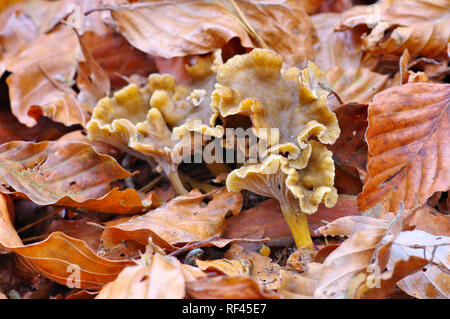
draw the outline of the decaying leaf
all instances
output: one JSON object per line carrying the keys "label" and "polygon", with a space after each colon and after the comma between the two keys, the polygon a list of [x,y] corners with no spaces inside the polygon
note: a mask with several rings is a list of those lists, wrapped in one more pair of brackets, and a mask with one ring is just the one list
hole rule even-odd
{"label": "decaying leaf", "polygon": [[125,266],[132,264],[132,261],[116,261],[108,260],[97,255],[89,248],[85,242],[68,236],[60,232],[54,232],[45,240],[37,243],[19,247],[13,247],[14,252],[20,256],[20,261],[29,269],[55,281],[63,285],[82,288],[100,288],[105,284],[115,279],[116,277]]}
{"label": "decaying leaf", "polygon": [[376,54],[385,53],[392,53],[401,55],[404,49],[408,49],[412,55],[428,57],[447,57],[447,45],[450,36],[449,25],[450,21],[449,14],[449,4],[447,0],[430,1],[412,0],[400,1],[383,1],[375,6],[356,6],[344,13],[338,29],[352,28],[361,25],[367,25],[371,30],[369,34],[362,37],[363,44],[366,51]]}
{"label": "decaying leaf", "polygon": [[0,146],[0,173],[1,192],[15,194],[31,200],[40,205],[57,205],[77,207],[106,212],[117,213],[134,213],[142,211],[144,207],[137,192],[132,189],[121,191],[111,189],[110,182],[133,175],[124,169],[111,157],[96,153],[92,146],[80,143],[69,143],[47,142],[36,143],[26,142],[10,142]]}
{"label": "decaying leaf", "polygon": [[229,277],[225,276],[217,276],[215,277],[205,278],[190,282],[186,284],[186,291],[189,296],[195,299],[278,299],[279,297],[277,294],[265,291],[252,279],[248,277],[242,276]]}
{"label": "decaying leaf", "polygon": [[21,246],[22,242],[14,228],[11,219],[14,215],[12,211],[13,209],[12,203],[8,196],[9,195],[0,194],[0,248],[1,252],[9,252],[11,247]]}
{"label": "decaying leaf", "polygon": [[[176,258],[168,256],[164,256],[157,253],[151,256],[147,256],[149,260],[148,264],[141,264],[125,267],[120,273],[115,280],[105,285],[96,297],[96,299],[180,299],[184,297],[185,293],[185,281],[180,263]],[[147,258],[143,258],[140,263],[144,263]]]}
{"label": "decaying leaf", "polygon": [[450,149],[445,137],[449,129],[448,111],[450,96],[450,85],[444,84],[413,83],[391,88],[376,95],[369,106],[368,129],[366,134],[369,150],[369,157],[367,167],[367,178],[363,192],[357,200],[361,211],[367,211],[381,204],[382,212],[390,212],[398,210],[403,201],[405,209],[421,207],[432,194],[437,191],[444,191],[450,188],[450,171],[444,160],[450,155]]}
{"label": "decaying leaf", "polygon": [[185,196],[179,196],[171,200],[162,206],[143,215],[132,218],[122,223],[112,225],[107,227],[102,234],[102,238],[105,248],[112,247],[125,240],[133,240],[147,246],[149,236],[152,237],[153,241],[160,246],[169,250],[174,250],[173,244],[187,243],[205,240],[217,234],[221,235],[225,228],[225,217],[228,212],[238,213],[241,207],[242,201],[241,195],[222,191],[212,193],[213,199],[206,205],[201,204],[208,195],[201,194],[199,191],[191,191],[191,193]]}
{"label": "decaying leaf", "polygon": [[226,258],[234,260],[239,260],[243,263],[248,265],[249,271],[248,275],[255,280],[259,284],[266,289],[270,290],[274,290],[278,289],[280,282],[280,272],[281,268],[278,264],[273,262],[271,258],[260,254],[255,252],[246,252],[243,247],[238,244],[233,244],[228,250],[225,255],[225,259]]}
{"label": "decaying leaf", "polygon": [[75,124],[86,124],[88,117],[87,112],[88,106],[80,104],[70,82],[74,76],[81,53],[76,35],[69,27],[61,26],[51,32],[22,47],[18,53],[5,61],[7,70],[13,73],[7,80],[10,91],[11,107],[13,114],[18,118],[20,122],[28,126],[32,126],[36,124],[37,119],[44,115],[56,121],[61,122],[68,126]]}
{"label": "decaying leaf", "polygon": [[331,68],[338,67],[345,69],[355,68],[360,67],[362,55],[362,43],[360,37],[362,33],[355,30],[348,30],[337,32],[334,29],[334,25],[341,20],[341,14],[333,13],[320,13],[310,17],[317,31],[319,40],[314,47],[315,52],[314,61],[322,70],[327,70]]}
{"label": "decaying leaf", "polygon": [[262,40],[260,44],[273,50],[283,56],[285,62],[290,66],[294,66],[306,60],[311,60],[313,56],[313,46],[317,39],[316,32],[312,23],[302,4],[295,0],[287,0],[283,1],[275,0],[270,1],[252,0],[236,0],[235,2],[238,8],[242,11],[243,15],[255,32]]}
{"label": "decaying leaf", "polygon": [[234,37],[239,37],[244,47],[253,47],[252,42],[241,22],[222,6],[214,3],[209,3],[202,1],[194,1],[175,3],[154,0],[150,6],[136,9],[120,9],[112,11],[112,15],[117,22],[121,32],[132,45],[140,50],[153,55],[167,58],[179,56],[207,53],[224,46],[228,40]]}
{"label": "decaying leaf", "polygon": [[362,174],[364,174],[366,169],[367,153],[367,145],[365,141],[365,133],[368,125],[367,118],[367,110],[368,106],[364,104],[350,103],[341,106],[334,111],[337,117],[341,129],[341,133],[337,141],[328,148],[332,150],[335,162],[342,165],[355,167]]}

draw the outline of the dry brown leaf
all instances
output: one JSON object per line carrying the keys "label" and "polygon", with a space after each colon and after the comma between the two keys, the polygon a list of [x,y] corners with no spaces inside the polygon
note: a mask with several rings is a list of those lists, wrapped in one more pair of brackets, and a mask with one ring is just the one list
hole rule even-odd
{"label": "dry brown leaf", "polygon": [[450,236],[450,216],[446,214],[441,213],[431,207],[425,205],[425,206],[415,211],[412,217],[409,221],[409,226],[415,226],[415,228],[437,236]]}
{"label": "dry brown leaf", "polygon": [[383,1],[373,6],[356,6],[344,13],[338,29],[354,28],[359,25],[367,25],[371,30],[369,34],[362,37],[365,50],[373,54],[390,53],[401,55],[405,48],[409,50],[413,56],[436,57],[440,57],[447,58],[447,45],[450,35],[450,20],[449,15],[450,13],[448,0],[427,1],[417,0],[397,0],[393,1]]}
{"label": "dry brown leaf", "polygon": [[117,160],[119,160],[122,153],[120,150],[108,144],[98,141],[93,141],[89,140],[87,136],[83,132],[82,130],[78,130],[66,134],[62,136],[57,140],[60,142],[79,143],[83,143],[87,144],[92,145],[97,153],[102,154],[109,155],[113,157]]}
{"label": "dry brown leaf", "polygon": [[149,237],[152,237],[153,242],[166,249],[174,250],[173,244],[187,243],[206,240],[217,234],[222,234],[225,228],[225,217],[229,211],[235,214],[240,211],[242,203],[242,197],[240,194],[230,193],[223,190],[212,192],[213,199],[206,205],[202,204],[203,200],[211,194],[202,195],[199,191],[195,190],[189,193],[189,195],[176,197],[160,207],[143,215],[136,217],[122,223],[107,227],[102,235],[102,239],[106,248],[113,247],[125,240],[132,240],[147,246]]}
{"label": "dry brown leaf", "polygon": [[358,204],[361,211],[367,211],[380,205],[383,212],[390,212],[397,211],[403,201],[405,209],[415,208],[423,206],[428,198],[436,191],[445,191],[450,188],[450,171],[444,160],[450,156],[449,143],[445,142],[449,127],[448,111],[450,96],[450,84],[440,84],[412,83],[391,88],[376,95],[369,107],[369,126],[366,134],[369,150],[369,157],[367,167],[367,178],[363,192],[358,198]]}
{"label": "dry brown leaf", "polygon": [[0,252],[10,252],[9,246],[10,247],[22,246],[22,242],[15,229],[13,225],[11,220],[14,215],[12,202],[8,195],[0,194]]}
{"label": "dry brown leaf", "polygon": [[166,58],[207,53],[222,47],[233,37],[240,37],[243,47],[254,47],[241,22],[222,6],[214,3],[207,3],[203,1],[194,1],[175,3],[160,1],[154,1],[146,7],[134,9],[119,9],[111,12],[118,25],[120,31],[131,44],[140,50],[149,54]]}
{"label": "dry brown leaf", "polygon": [[265,291],[251,278],[242,276],[231,277],[222,276],[205,278],[190,282],[186,284],[186,291],[189,296],[195,299],[278,299],[279,297],[277,294]]}
{"label": "dry brown leaf", "polygon": [[422,299],[448,299],[450,296],[450,285],[449,287],[450,277],[449,273],[450,265],[450,237],[440,236],[435,236],[419,230],[402,232],[395,242],[392,248],[388,269],[393,268],[392,264],[400,260],[406,260],[414,257],[425,259],[431,262],[421,270],[399,281],[397,284],[403,291],[412,296]]}
{"label": "dry brown leaf", "polygon": [[5,107],[0,107],[0,144],[16,140],[23,140],[39,142],[39,141],[52,140],[58,138],[62,135],[70,131],[70,129],[59,123],[54,122],[47,118],[41,118],[36,125],[30,128],[20,123],[14,115]]}
{"label": "dry brown leaf", "polygon": [[144,207],[137,192],[133,189],[118,191],[117,187],[111,190],[110,183],[133,175],[124,169],[111,157],[96,153],[92,146],[80,143],[43,142],[39,143],[21,142],[10,142],[0,146],[0,192],[15,194],[31,200],[40,205],[50,205],[54,204],[64,206],[81,207],[92,210],[115,213],[136,213],[142,211]]}
{"label": "dry brown leaf", "polygon": [[128,77],[134,75],[148,76],[151,73],[156,72],[156,64],[153,58],[136,49],[129,44],[121,34],[112,30],[108,30],[107,34],[100,34],[90,31],[84,32],[82,36],[83,42],[91,53],[93,57],[105,71],[109,77],[113,88],[118,88],[128,84],[123,77]]}
{"label": "dry brown leaf", "polygon": [[225,258],[235,260],[239,260],[246,265],[248,260],[249,264],[248,275],[253,279],[260,285],[266,289],[271,290],[275,290],[279,288],[280,284],[280,274],[281,268],[279,264],[273,263],[271,258],[252,251],[248,252],[244,251],[244,248],[238,244],[233,244],[227,251],[225,254]]}
{"label": "dry brown leaf", "polygon": [[341,106],[334,111],[338,119],[339,125],[341,129],[341,133],[337,141],[328,148],[333,152],[333,158],[336,163],[343,166],[350,166],[355,168],[359,171],[361,175],[365,175],[367,156],[367,145],[365,141],[365,133],[368,125],[367,118],[367,104],[349,103]]}
{"label": "dry brown leaf", "polygon": [[[125,267],[115,280],[105,285],[96,297],[96,299],[182,299],[185,294],[185,281],[180,262],[176,258],[168,256],[164,256],[157,253],[152,256],[144,255],[140,262],[141,264]],[[146,259],[150,259],[147,265]]]}
{"label": "dry brown leaf", "polygon": [[287,0],[283,1],[275,0],[236,0],[235,2],[256,34],[262,38],[266,47],[272,49],[283,57],[285,63],[289,66],[294,66],[306,60],[311,60],[314,55],[313,46],[317,39],[315,28],[303,6],[296,0]]}
{"label": "dry brown leaf", "polygon": [[15,253],[20,255],[20,260],[26,268],[38,273],[63,285],[81,288],[99,288],[105,284],[115,279],[121,270],[126,266],[133,263],[129,261],[112,261],[98,256],[89,248],[85,242],[68,236],[60,232],[54,232],[46,240],[36,243],[20,247],[12,247]]}
{"label": "dry brown leaf", "polygon": [[10,90],[11,107],[13,114],[18,118],[20,122],[28,126],[32,126],[36,124],[37,119],[43,115],[69,126],[73,124],[86,124],[88,118],[87,107],[80,104],[70,82],[74,76],[81,53],[75,32],[68,27],[61,25],[51,32],[22,47],[18,53],[5,61],[8,71],[14,73],[6,79]]}
{"label": "dry brown leaf", "polygon": [[349,69],[355,67],[359,67],[361,63],[362,53],[361,33],[356,30],[347,30],[339,32],[334,31],[334,25],[341,20],[341,14],[333,13],[321,13],[311,16],[311,19],[317,31],[319,41],[315,44],[314,49],[315,50],[314,61],[322,70],[327,70],[334,67],[339,67],[345,69]]}
{"label": "dry brown leaf", "polygon": [[245,262],[241,260],[226,259],[222,259],[206,260],[204,261],[197,259],[196,264],[201,270],[207,272],[212,271],[232,277],[235,276],[244,276],[249,275],[249,265]]}
{"label": "dry brown leaf", "polygon": [[[332,90],[336,92],[345,103],[355,102],[363,104],[368,104],[377,93],[380,92],[389,87],[389,76],[384,74],[377,73],[361,67],[357,67],[346,69],[335,67],[326,71],[325,76],[327,82]],[[334,110],[342,104],[334,102],[329,107]]]}

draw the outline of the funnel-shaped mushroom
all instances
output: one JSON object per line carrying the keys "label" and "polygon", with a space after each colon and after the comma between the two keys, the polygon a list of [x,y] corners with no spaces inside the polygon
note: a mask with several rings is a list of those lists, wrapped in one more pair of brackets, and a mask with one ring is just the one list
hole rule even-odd
{"label": "funnel-shaped mushroom", "polygon": [[[215,112],[212,122],[219,116],[226,123],[227,117],[238,115],[248,116],[251,120],[253,133],[268,144],[267,157],[256,164],[247,164],[229,174],[226,187],[234,191],[246,189],[262,195],[274,197],[278,199],[298,247],[312,247],[312,241],[309,233],[306,215],[316,211],[320,202],[329,207],[337,202],[337,190],[333,187],[334,177],[334,164],[331,153],[320,143],[333,144],[341,132],[335,114],[328,109],[326,102],[328,93],[319,84],[321,74],[319,69],[309,61],[304,69],[292,68],[282,71],[282,58],[269,50],[256,49],[248,54],[234,57],[218,67],[216,89],[213,93],[211,106]],[[274,128],[278,130],[278,134],[269,134]]]}
{"label": "funnel-shaped mushroom", "polygon": [[[196,131],[208,133],[213,136],[222,136],[222,127],[211,128],[208,124],[213,111],[210,108],[210,96],[214,86],[215,76],[212,72],[204,69],[212,66],[212,59],[209,64],[204,61],[197,67],[192,67],[188,69],[193,75],[193,80],[186,85],[177,85],[174,76],[166,74],[153,74],[149,76],[147,85],[141,88],[134,84],[129,85],[115,93],[113,97],[106,97],[100,100],[94,110],[91,119],[87,125],[88,137],[93,140],[99,140],[119,148],[151,163],[156,162],[158,166],[167,176],[180,195],[187,193],[179,177],[177,168],[182,150],[182,143],[181,138],[192,131]],[[172,136],[172,128],[179,130]],[[194,125],[193,123],[205,123],[205,125]]]}
{"label": "funnel-shaped mushroom", "polygon": [[270,155],[261,163],[243,166],[231,172],[227,179],[227,188],[231,191],[238,191],[245,189],[261,195],[275,198],[279,201],[284,216],[292,232],[297,247],[312,247],[312,242],[308,227],[307,215],[316,212],[320,203],[324,203],[328,207],[334,206],[337,200],[337,190],[333,187],[334,177],[334,163],[332,159],[332,154],[326,147],[315,141],[309,141],[312,150],[306,167],[299,169],[290,167],[288,159],[281,155]]}

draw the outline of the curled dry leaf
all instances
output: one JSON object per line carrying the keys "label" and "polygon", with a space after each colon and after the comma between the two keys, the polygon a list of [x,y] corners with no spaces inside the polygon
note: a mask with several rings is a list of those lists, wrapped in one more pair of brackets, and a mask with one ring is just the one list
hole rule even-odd
{"label": "curled dry leaf", "polygon": [[[171,200],[162,206],[143,215],[132,218],[125,222],[107,227],[102,234],[102,238],[105,248],[113,247],[125,240],[133,240],[147,246],[149,236],[153,238],[153,242],[165,249],[172,250],[177,249],[172,245],[183,243],[187,243],[206,240],[217,234],[221,235],[225,228],[225,217],[229,211],[235,214],[239,212],[242,204],[242,198],[241,194],[230,193],[223,190],[219,191],[215,191],[211,194],[203,194],[195,190],[184,196],[179,196]],[[208,195],[213,195],[213,199],[206,205],[201,204]]]}
{"label": "curled dry leaf", "polygon": [[195,299],[278,299],[279,297],[277,294],[263,290],[254,280],[248,277],[242,276],[229,277],[227,276],[217,276],[215,277],[210,277],[199,279],[195,281],[187,282],[186,287],[187,295]]}
{"label": "curled dry leaf", "polygon": [[22,242],[15,229],[13,225],[11,220],[14,216],[13,211],[13,207],[12,202],[8,195],[0,194],[0,252],[10,252],[10,247],[22,246]]}
{"label": "curled dry leaf", "polygon": [[338,67],[345,69],[356,68],[360,66],[361,62],[362,52],[361,33],[356,30],[348,30],[337,32],[333,29],[335,24],[339,22],[341,18],[341,14],[333,13],[322,13],[311,16],[311,19],[317,31],[319,41],[315,44],[314,49],[315,53],[314,58],[314,62],[323,70],[327,70],[331,68]]}
{"label": "curled dry leaf", "polygon": [[149,6],[131,9],[123,8],[110,12],[117,23],[120,31],[133,46],[149,54],[166,58],[207,53],[224,46],[231,38],[238,37],[244,47],[253,47],[252,42],[241,22],[222,6],[214,3],[209,3],[202,1],[194,1],[175,3],[160,1],[152,1]]}
{"label": "curled dry leaf", "polygon": [[115,279],[116,277],[125,266],[132,264],[130,261],[113,261],[100,257],[93,252],[84,241],[70,237],[60,232],[54,232],[46,240],[36,243],[19,247],[12,247],[15,253],[19,255],[19,260],[27,269],[40,274],[63,285],[82,288],[100,288],[105,284]]}
{"label": "curled dry leaf", "polygon": [[266,289],[271,290],[275,290],[279,288],[280,282],[280,273],[281,267],[278,263],[273,263],[271,258],[252,251],[248,252],[244,251],[244,248],[238,244],[233,244],[228,250],[225,254],[225,258],[235,260],[239,260],[245,264],[245,261],[249,261],[249,271],[248,275],[252,278],[259,284]]}
{"label": "curled dry leaf", "polygon": [[122,86],[128,84],[123,78],[138,74],[142,76],[146,76],[156,71],[156,64],[153,58],[136,49],[129,44],[121,34],[112,30],[108,30],[107,33],[101,34],[91,31],[84,32],[82,36],[83,42],[94,58],[108,75],[110,79],[113,88],[117,88]]}
{"label": "curled dry leaf", "polygon": [[[176,258],[155,253],[152,257],[144,255],[140,262],[141,264],[125,267],[120,273],[115,280],[105,285],[96,297],[96,299],[180,299],[184,297],[185,293],[185,281],[180,262]],[[148,265],[144,263],[146,259],[149,259]]]}
{"label": "curled dry leaf", "polygon": [[400,260],[405,260],[413,258],[427,259],[430,263],[421,270],[403,279],[397,283],[398,287],[410,295],[422,299],[448,299],[450,296],[450,289],[449,285],[450,279],[449,273],[450,265],[450,237],[440,236],[435,236],[419,230],[402,232],[396,240],[392,248],[388,269],[394,267],[393,264]]}
{"label": "curled dry leaf", "polygon": [[401,55],[406,48],[415,56],[447,58],[447,46],[450,36],[450,31],[449,4],[447,0],[430,1],[412,0],[404,1],[383,1],[375,7],[361,6],[356,6],[344,13],[338,29],[344,29],[351,28],[361,25],[366,25],[371,29],[370,33],[362,38],[365,50],[374,54],[389,53]]}
{"label": "curled dry leaf", "polygon": [[450,156],[450,149],[445,137],[449,129],[448,111],[450,96],[450,84],[441,84],[412,83],[391,88],[376,95],[373,101],[369,106],[368,129],[366,134],[369,150],[369,157],[367,167],[367,179],[362,193],[358,198],[358,204],[361,211],[367,211],[381,205],[382,212],[390,212],[398,210],[403,201],[405,209],[415,208],[423,206],[428,198],[436,191],[444,191],[450,188],[450,174],[449,167],[445,163],[445,159]]}
{"label": "curled dry leaf", "polygon": [[86,105],[82,105],[78,100],[70,82],[74,76],[81,53],[75,32],[66,26],[62,25],[49,33],[22,47],[18,53],[5,61],[7,70],[13,73],[7,80],[10,92],[11,108],[14,115],[18,118],[20,122],[30,127],[36,124],[37,119],[43,115],[69,126],[75,124],[86,124],[88,118]]}
{"label": "curled dry leaf", "polygon": [[235,2],[256,34],[263,40],[262,44],[283,56],[285,63],[290,66],[296,65],[304,61],[313,59],[313,46],[317,39],[315,28],[303,6],[296,0],[287,0],[283,1],[275,0],[268,1],[254,0],[236,0]]}
{"label": "curled dry leaf", "polygon": [[425,205],[425,206],[415,211],[412,217],[410,218],[409,223],[410,226],[414,226],[415,228],[437,236],[450,236],[450,215],[444,214],[439,212],[431,207]]}
{"label": "curled dry leaf", "polygon": [[[327,82],[332,90],[336,92],[345,103],[355,102],[363,104],[368,104],[372,99],[376,93],[380,92],[390,86],[389,81],[389,75],[386,75],[374,72],[362,67],[355,67],[347,69],[339,67],[335,67],[326,71],[325,76]],[[339,103],[334,103],[330,106],[333,110],[342,105]]]}
{"label": "curled dry leaf", "polygon": [[59,123],[54,122],[47,118],[41,118],[36,125],[30,128],[20,123],[14,115],[7,108],[0,108],[0,144],[16,140],[22,140],[38,142],[48,140],[53,140],[70,131],[71,129]]}
{"label": "curled dry leaf", "polygon": [[118,179],[122,179],[133,175],[124,169],[111,157],[96,153],[92,146],[80,143],[40,142],[42,143],[20,142],[10,142],[0,146],[0,192],[15,194],[31,200],[40,205],[57,205],[77,207],[104,212],[119,213],[136,213],[142,211],[144,207],[137,192],[131,188],[124,191],[119,191],[115,188],[111,190],[110,183]]}
{"label": "curled dry leaf", "polygon": [[364,104],[353,103],[349,103],[341,106],[334,111],[338,119],[339,125],[341,129],[341,133],[337,141],[328,148],[333,152],[333,158],[335,162],[340,165],[354,167],[359,171],[361,175],[364,175],[366,170],[367,152],[367,145],[365,141],[365,133],[368,125],[367,118],[367,110],[368,106]]}

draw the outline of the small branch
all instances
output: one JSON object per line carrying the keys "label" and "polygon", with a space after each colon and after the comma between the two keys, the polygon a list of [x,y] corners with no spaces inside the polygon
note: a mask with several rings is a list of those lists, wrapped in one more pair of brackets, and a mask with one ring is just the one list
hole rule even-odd
{"label": "small branch", "polygon": [[53,216],[54,216],[61,212],[64,208],[59,208],[55,210],[55,211],[48,215],[33,222],[17,230],[17,233],[20,233],[31,228],[36,225],[40,223],[45,221]]}
{"label": "small branch", "polygon": [[175,251],[170,253],[169,256],[176,256],[184,252],[198,248],[199,248],[220,238],[220,235],[218,234],[215,235],[205,240],[196,242],[191,244],[187,244],[187,245]]}

